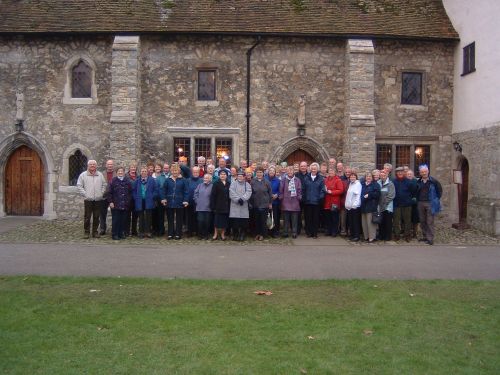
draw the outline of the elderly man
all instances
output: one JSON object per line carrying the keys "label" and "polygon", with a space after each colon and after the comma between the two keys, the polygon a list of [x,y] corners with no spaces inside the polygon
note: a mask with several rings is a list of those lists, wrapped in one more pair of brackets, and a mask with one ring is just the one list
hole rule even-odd
{"label": "elderly man", "polygon": [[183,156],[182,155],[179,159],[178,164],[180,168],[182,177],[185,178],[190,178],[191,176],[191,171],[188,165],[188,161],[187,157]]}
{"label": "elderly man", "polygon": [[97,171],[97,162],[94,160],[89,160],[87,164],[87,171],[82,172],[78,177],[77,186],[79,192],[84,198],[84,238],[90,238],[90,221],[92,216],[92,234],[95,238],[99,237],[98,229],[99,225],[99,217],[107,185],[104,177],[101,172]]}
{"label": "elderly man", "polygon": [[203,182],[203,178],[200,177],[200,169],[197,165],[191,168],[191,176],[188,180],[189,190],[189,196],[188,201],[189,205],[183,210],[185,210],[184,214],[186,218],[187,224],[187,237],[197,234],[198,230],[197,226],[196,205],[194,198],[194,193],[198,185]]}
{"label": "elderly man", "polygon": [[225,170],[228,178],[228,182],[230,183],[231,181],[230,179],[231,173],[230,169],[226,167],[226,159],[222,157],[223,158],[219,158],[219,164],[217,168],[216,168],[214,172],[214,176],[218,177],[221,170]]}
{"label": "elderly man", "polygon": [[[299,165],[299,171],[295,175],[301,182],[301,186],[304,187],[306,177],[308,176],[308,165],[306,161],[302,161]],[[300,234],[302,227],[302,218],[304,215],[304,204],[301,200],[300,207],[300,211],[298,220],[297,235],[301,235]]]}
{"label": "elderly man", "polygon": [[393,168],[392,164],[388,163],[385,163],[383,166],[383,168],[385,171],[389,179],[392,179],[392,172]]}
{"label": "elderly man", "polygon": [[398,167],[396,170],[396,177],[393,182],[395,187],[394,212],[394,221],[393,225],[394,231],[394,238],[397,242],[400,238],[401,234],[403,235],[406,242],[410,241],[412,236],[411,233],[412,229],[411,216],[412,205],[413,203],[412,199],[416,190],[416,185],[413,181],[406,178],[406,174],[403,167]]}
{"label": "elderly man", "polygon": [[427,242],[429,245],[433,245],[434,241],[434,216],[441,211],[440,199],[442,195],[442,186],[438,180],[430,176],[428,166],[424,164],[419,167],[420,177],[417,182],[417,209],[418,209],[420,225],[423,233],[423,238],[418,241]]}
{"label": "elderly man", "polygon": [[[107,222],[107,214],[109,205],[108,200],[108,193],[106,190],[104,197],[101,207],[100,216],[100,235],[104,235],[106,233],[107,225],[106,220]],[[110,159],[106,161],[105,176],[108,187],[110,185],[112,180],[115,175],[114,166],[114,161]]]}
{"label": "elderly man", "polygon": [[199,168],[199,177],[203,177],[205,172],[206,164],[206,160],[204,156],[199,156],[197,159],[197,165]]}
{"label": "elderly man", "polygon": [[335,158],[329,158],[328,165],[328,171],[332,170],[330,169],[335,169],[336,171],[336,167],[337,163]]}

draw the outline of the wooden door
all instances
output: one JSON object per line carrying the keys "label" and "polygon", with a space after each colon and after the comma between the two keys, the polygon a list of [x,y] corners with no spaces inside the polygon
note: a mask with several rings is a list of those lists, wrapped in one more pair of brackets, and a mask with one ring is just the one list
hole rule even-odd
{"label": "wooden door", "polygon": [[305,151],[301,149],[297,149],[297,150],[291,153],[286,159],[286,161],[288,165],[292,165],[295,163],[299,163],[303,161],[305,161],[309,164],[310,164],[315,161],[311,155]]}
{"label": "wooden door", "polygon": [[43,214],[43,199],[44,193],[43,189],[44,171],[43,165],[39,156],[35,151],[26,146],[21,146],[14,151],[7,162],[5,177],[5,211],[7,215],[40,216]]}
{"label": "wooden door", "polygon": [[469,168],[468,162],[466,158],[463,158],[461,165],[462,179],[462,183],[459,187],[459,223],[465,223],[466,221],[467,215],[468,193]]}

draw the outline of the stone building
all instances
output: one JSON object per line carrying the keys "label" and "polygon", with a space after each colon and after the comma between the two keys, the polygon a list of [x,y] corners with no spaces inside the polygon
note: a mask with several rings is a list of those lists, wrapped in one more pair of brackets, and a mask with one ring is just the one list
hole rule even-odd
{"label": "stone building", "polygon": [[230,162],[237,165],[240,158],[275,161],[324,160],[333,157],[364,170],[380,166],[385,162],[417,168],[423,162],[430,164],[431,173],[443,183],[447,208],[451,177],[454,48],[459,39],[440,0],[286,0],[276,1],[254,0],[126,0],[21,1],[5,0],[0,5],[0,215],[18,214],[73,217],[81,215],[81,199],[76,195],[75,177],[88,159],[96,159],[103,166],[107,157],[126,164],[130,161],[173,160],[186,155],[192,165],[196,156],[228,157]]}
{"label": "stone building", "polygon": [[[454,222],[459,226],[469,225],[495,235],[500,236],[500,174],[496,168],[500,165],[500,107],[497,102],[500,95],[500,75],[497,70],[500,63],[500,53],[498,46],[500,31],[497,18],[500,13],[500,2],[493,0],[482,0],[478,3],[473,3],[463,0],[445,0],[444,4],[451,20],[460,34],[460,42],[455,46],[454,93],[454,106],[452,136],[454,145],[451,168],[456,171],[450,194],[450,212]],[[471,22],[471,20],[481,20],[481,22]]]}

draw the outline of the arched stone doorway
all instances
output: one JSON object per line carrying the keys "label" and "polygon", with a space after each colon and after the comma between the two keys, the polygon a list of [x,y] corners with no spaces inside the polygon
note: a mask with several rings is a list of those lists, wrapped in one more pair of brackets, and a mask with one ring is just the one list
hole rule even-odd
{"label": "arched stone doorway", "polygon": [[7,215],[26,216],[39,216],[43,215],[44,183],[44,166],[37,152],[27,146],[23,145],[14,150],[8,159],[5,171],[5,211]]}
{"label": "arched stone doorway", "polygon": [[459,223],[466,223],[467,215],[468,191],[469,169],[469,165],[468,161],[464,156],[459,167],[461,171],[462,177],[462,184],[458,184],[459,212]]}
{"label": "arched stone doorway", "polygon": [[[41,200],[41,214],[45,219],[53,219],[57,217],[54,208],[55,197],[54,186],[56,182],[57,176],[53,160],[49,151],[45,145],[32,135],[26,132],[16,132],[5,137],[0,143],[0,216],[4,216],[8,214],[6,210],[6,193],[7,191],[6,184],[8,168],[11,158],[17,150],[24,146],[28,149],[32,150],[40,160],[40,167],[42,175]],[[31,156],[23,156],[28,158]]]}
{"label": "arched stone doorway", "polygon": [[457,188],[458,208],[459,218],[459,222],[451,226],[457,229],[465,229],[469,227],[467,223],[467,216],[468,196],[469,174],[469,164],[467,159],[462,156],[459,162],[457,171],[456,169],[454,173],[458,172],[458,176],[454,177]]}
{"label": "arched stone doorway", "polygon": [[301,149],[297,149],[287,156],[285,160],[286,161],[288,165],[292,165],[295,163],[299,163],[303,161],[305,161],[309,164],[310,164],[315,161],[311,155],[306,151]]}
{"label": "arched stone doorway", "polygon": [[270,160],[274,162],[281,162],[285,160],[290,156],[296,152],[297,158],[300,152],[305,152],[304,156],[310,155],[308,157],[312,158],[312,160],[317,162],[328,161],[329,157],[329,154],[321,144],[312,138],[305,136],[298,136],[290,139],[285,142],[275,150]]}

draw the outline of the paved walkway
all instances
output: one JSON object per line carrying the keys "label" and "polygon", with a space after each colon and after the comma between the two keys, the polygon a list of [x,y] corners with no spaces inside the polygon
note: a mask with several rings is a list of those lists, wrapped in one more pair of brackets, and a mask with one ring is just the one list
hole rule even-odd
{"label": "paved walkway", "polygon": [[[0,243],[0,275],[6,275],[103,276],[116,276],[217,279],[322,279],[333,278],[344,279],[359,278],[382,279],[459,279],[500,280],[500,245],[438,245],[432,246],[412,244],[398,245],[368,245],[350,244],[342,238],[335,239],[322,237],[316,240],[300,237],[293,242],[272,244],[252,243],[245,245],[228,241],[221,243],[194,242],[180,244],[165,240],[163,244],[140,243],[136,244],[123,242],[111,244],[98,240],[87,243],[34,243],[8,242]],[[10,217],[0,219],[0,233],[36,222],[40,220],[36,218]]]}

